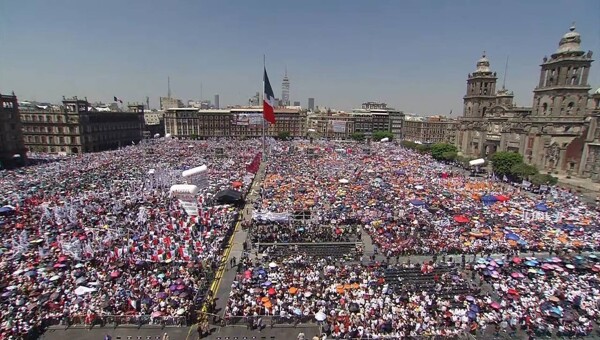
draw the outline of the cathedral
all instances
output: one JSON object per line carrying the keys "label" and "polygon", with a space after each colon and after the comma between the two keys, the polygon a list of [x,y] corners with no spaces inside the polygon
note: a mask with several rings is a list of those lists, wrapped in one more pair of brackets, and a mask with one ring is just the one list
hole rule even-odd
{"label": "cathedral", "polygon": [[513,151],[522,154],[525,162],[536,166],[541,173],[557,174],[589,178],[593,181],[600,182],[600,88],[590,95],[591,88],[587,81],[592,61],[592,51],[584,52],[580,47],[581,37],[573,25],[560,41],[558,49],[549,57],[544,57],[541,66],[539,81],[533,92],[533,102],[531,107],[518,107],[513,102],[513,93],[504,88],[496,90],[497,74],[491,70],[489,61],[485,54],[478,60],[475,71],[467,76],[467,92],[463,98],[464,102],[463,115],[458,126],[456,142],[458,148],[464,155],[474,157],[488,157],[498,151]]}

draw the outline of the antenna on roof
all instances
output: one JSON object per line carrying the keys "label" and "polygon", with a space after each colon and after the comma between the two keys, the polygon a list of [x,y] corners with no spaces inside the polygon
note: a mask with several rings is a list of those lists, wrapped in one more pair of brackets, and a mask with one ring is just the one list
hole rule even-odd
{"label": "antenna on roof", "polygon": [[168,77],[168,98],[171,98],[171,94],[170,81],[170,77]]}
{"label": "antenna on roof", "polygon": [[507,57],[505,67],[503,79],[503,82],[502,89],[505,90],[505,86],[507,74],[508,64],[509,60],[509,56],[507,54]]}

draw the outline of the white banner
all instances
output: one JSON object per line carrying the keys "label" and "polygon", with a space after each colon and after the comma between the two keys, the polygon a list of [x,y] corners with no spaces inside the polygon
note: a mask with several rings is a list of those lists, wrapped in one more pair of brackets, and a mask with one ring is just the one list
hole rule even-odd
{"label": "white banner", "polygon": [[333,131],[335,133],[345,133],[346,131],[346,121],[332,121],[330,122],[331,126],[331,131]]}
{"label": "white banner", "polygon": [[195,195],[190,193],[180,192],[173,192],[173,196],[179,200],[181,206],[184,210],[189,216],[198,216],[199,212],[197,200]]}
{"label": "white banner", "polygon": [[288,221],[290,217],[290,213],[284,213],[262,212],[258,212],[254,211],[253,214],[253,219],[258,220],[262,220],[280,222],[284,222]]}
{"label": "white banner", "polygon": [[264,119],[262,114],[260,113],[253,113],[249,114],[243,113],[241,114],[237,114],[233,115],[232,124],[235,125],[243,126],[256,125],[262,125]]}

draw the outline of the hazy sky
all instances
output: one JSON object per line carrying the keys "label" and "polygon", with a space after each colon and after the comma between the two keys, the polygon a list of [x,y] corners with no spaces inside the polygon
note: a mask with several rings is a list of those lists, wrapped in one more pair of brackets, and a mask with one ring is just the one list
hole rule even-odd
{"label": "hazy sky", "polygon": [[[0,92],[15,91],[19,99],[59,102],[62,96],[87,96],[90,101],[110,102],[115,95],[126,101],[143,101],[149,95],[152,107],[158,106],[158,97],[167,94],[167,76],[171,77],[172,95],[184,100],[201,98],[210,99],[220,93],[221,105],[244,104],[254,92],[261,91],[263,54],[267,55],[267,67],[276,96],[281,97],[281,82],[286,65],[291,83],[291,100],[306,106],[308,97],[316,97],[316,105],[347,109],[358,107],[362,101],[383,101],[406,112],[433,114],[462,113],[462,97],[465,92],[467,74],[473,71],[477,60],[486,49],[493,70],[498,71],[500,88],[506,59],[510,55],[507,88],[514,91],[517,105],[531,105],[533,89],[539,76],[539,66],[543,57],[554,52],[561,37],[574,20],[582,39],[582,49],[596,51],[595,59],[600,58],[600,1],[506,0],[499,1],[311,0],[294,1],[250,0],[181,1],[123,0],[0,0]],[[593,65],[589,82],[594,89],[600,86],[600,61]]]}

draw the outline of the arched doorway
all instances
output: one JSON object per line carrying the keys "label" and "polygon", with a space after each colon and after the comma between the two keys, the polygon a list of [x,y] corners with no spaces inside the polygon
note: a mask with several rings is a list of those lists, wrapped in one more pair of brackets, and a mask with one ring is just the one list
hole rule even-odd
{"label": "arched doorway", "polygon": [[77,147],[73,147],[71,151],[73,155],[74,154],[78,154],[78,149]]}

